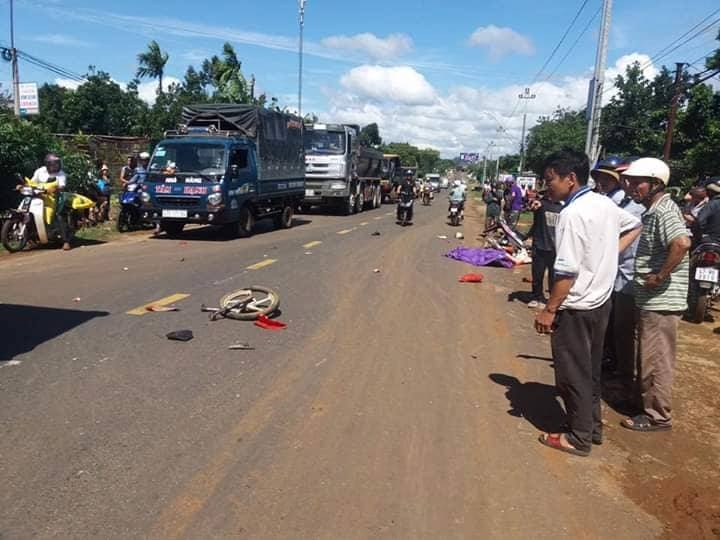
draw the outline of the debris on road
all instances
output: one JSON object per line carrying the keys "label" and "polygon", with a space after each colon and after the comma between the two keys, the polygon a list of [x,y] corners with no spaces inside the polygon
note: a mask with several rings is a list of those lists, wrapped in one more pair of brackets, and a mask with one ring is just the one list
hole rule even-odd
{"label": "debris on road", "polygon": [[166,312],[179,311],[179,308],[175,306],[159,306],[151,305],[145,307],[146,311],[153,312]]}
{"label": "debris on road", "polygon": [[243,342],[245,343],[239,343],[231,345],[227,348],[230,350],[255,350],[255,348],[251,346],[248,342]]}
{"label": "debris on road", "polygon": [[76,297],[73,299],[74,300],[72,301],[77,303],[81,301],[81,298],[80,297]]}
{"label": "debris on road", "polygon": [[458,232],[455,233],[455,238],[458,239],[464,239],[464,237],[463,233],[458,231]]}
{"label": "debris on road", "polygon": [[374,231],[376,232],[371,233],[371,236],[381,236],[381,233],[378,231]]}
{"label": "debris on road", "polygon": [[464,283],[481,283],[484,278],[482,274],[472,273],[467,273],[459,278],[459,282]]}
{"label": "debris on road", "polygon": [[438,235],[437,238],[440,239],[447,240],[448,238],[448,236],[446,235]]}
{"label": "debris on road", "polygon": [[264,329],[271,330],[279,330],[284,329],[288,326],[286,324],[276,320],[271,319],[265,315],[260,315],[257,319],[254,324],[259,327]]}
{"label": "debris on road", "polygon": [[373,273],[380,273],[381,271],[380,269],[376,268],[373,271]]}
{"label": "debris on road", "polygon": [[127,267],[123,267],[123,271],[127,271],[130,269]]}
{"label": "debris on road", "polygon": [[314,253],[311,251],[307,251],[306,250],[305,255],[311,255]]}
{"label": "debris on road", "polygon": [[171,332],[166,335],[167,339],[185,342],[192,340],[194,336],[192,330],[179,330]]}

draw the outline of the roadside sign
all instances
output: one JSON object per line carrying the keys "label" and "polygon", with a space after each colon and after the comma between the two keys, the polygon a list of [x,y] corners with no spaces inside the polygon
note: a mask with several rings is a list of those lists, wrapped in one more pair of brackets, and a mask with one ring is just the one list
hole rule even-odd
{"label": "roadside sign", "polygon": [[39,100],[37,83],[34,82],[30,83],[19,83],[19,107],[21,116],[39,114]]}
{"label": "roadside sign", "polygon": [[477,153],[461,153],[460,156],[460,161],[468,163],[477,163],[479,160],[479,154]]}

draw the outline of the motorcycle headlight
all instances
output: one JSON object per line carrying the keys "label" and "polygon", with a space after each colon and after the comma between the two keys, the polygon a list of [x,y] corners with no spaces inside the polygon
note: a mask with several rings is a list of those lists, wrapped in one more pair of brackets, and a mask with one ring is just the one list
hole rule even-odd
{"label": "motorcycle headlight", "polygon": [[142,192],[140,195],[141,201],[144,203],[149,203],[151,199],[151,198],[150,194],[146,192]]}
{"label": "motorcycle headlight", "polygon": [[332,189],[330,190],[342,190],[346,189],[347,185],[345,182],[337,182],[332,184],[331,184],[330,188]]}
{"label": "motorcycle headlight", "polygon": [[213,193],[208,196],[208,202],[210,205],[217,206],[221,204],[222,200],[222,194],[220,193]]}
{"label": "motorcycle headlight", "polygon": [[33,196],[34,192],[32,187],[22,187],[20,193],[21,191],[21,195],[26,196]]}

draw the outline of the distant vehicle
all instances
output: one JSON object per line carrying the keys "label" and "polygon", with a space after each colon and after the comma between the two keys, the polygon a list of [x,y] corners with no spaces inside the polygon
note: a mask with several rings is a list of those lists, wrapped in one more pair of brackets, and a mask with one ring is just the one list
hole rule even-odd
{"label": "distant vehicle", "polygon": [[227,104],[206,104],[184,107],[182,114],[182,126],[177,130],[166,133],[166,138],[155,147],[142,194],[142,219],[160,223],[161,229],[171,236],[180,234],[187,223],[219,225],[240,237],[252,235],[255,221],[262,218],[272,218],[278,228],[290,228],[293,223],[293,213],[305,194],[305,167],[303,153],[303,124],[299,117],[249,105]]}
{"label": "distant vehicle", "polygon": [[441,184],[440,175],[436,173],[428,173],[425,177],[426,181],[432,186],[433,191],[439,192]]}
{"label": "distant vehicle", "polygon": [[345,215],[361,212],[367,207],[378,208],[382,202],[381,181],[383,158],[382,152],[361,146],[358,139],[359,127],[340,124],[315,124],[306,126],[304,146],[305,150],[306,176],[305,197],[301,207],[305,210],[314,205],[329,207],[340,207]]}
{"label": "distant vehicle", "polygon": [[440,184],[441,189],[448,189],[449,187],[449,179],[446,177],[441,177]]}

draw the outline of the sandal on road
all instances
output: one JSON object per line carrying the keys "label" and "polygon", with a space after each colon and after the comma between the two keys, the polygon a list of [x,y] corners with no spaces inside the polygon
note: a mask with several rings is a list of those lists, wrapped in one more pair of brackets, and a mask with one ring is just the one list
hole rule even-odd
{"label": "sandal on road", "polygon": [[627,429],[641,432],[664,431],[670,430],[672,426],[670,425],[659,424],[653,421],[651,418],[644,414],[640,414],[631,418],[627,418],[621,422],[621,426]]}
{"label": "sandal on road", "polygon": [[538,440],[542,444],[550,448],[581,457],[587,457],[590,453],[590,451],[579,450],[568,443],[565,437],[561,433],[553,434],[546,433],[548,434],[541,434]]}

